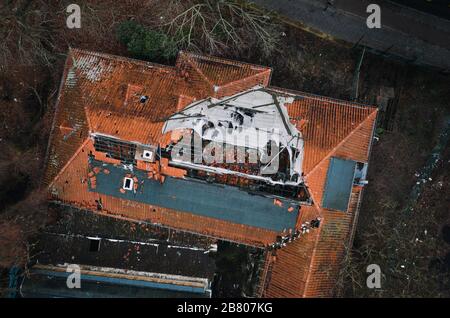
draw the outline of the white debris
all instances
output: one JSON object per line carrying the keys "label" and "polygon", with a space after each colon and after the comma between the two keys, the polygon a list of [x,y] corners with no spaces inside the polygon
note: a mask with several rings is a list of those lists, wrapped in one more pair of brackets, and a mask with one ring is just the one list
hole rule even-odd
{"label": "white debris", "polygon": [[127,170],[133,172],[134,166],[133,168],[133,164],[122,164],[122,168],[125,170]]}
{"label": "white debris", "polygon": [[105,61],[97,56],[91,55],[83,55],[76,60],[74,64],[78,70],[80,70],[83,75],[90,81],[93,82],[101,80],[105,74],[111,71],[112,69],[111,65],[105,63]]}
{"label": "white debris", "polygon": [[303,146],[302,135],[291,122],[285,105],[293,102],[293,97],[283,96],[264,90],[260,85],[246,91],[220,99],[210,98],[192,103],[179,113],[172,116],[165,124],[163,128],[163,134],[174,130],[191,129],[197,133],[202,139],[221,144],[227,144],[240,147],[246,147],[256,150],[263,158],[268,144],[275,143],[281,150],[286,149],[290,157],[290,176],[302,176]]}

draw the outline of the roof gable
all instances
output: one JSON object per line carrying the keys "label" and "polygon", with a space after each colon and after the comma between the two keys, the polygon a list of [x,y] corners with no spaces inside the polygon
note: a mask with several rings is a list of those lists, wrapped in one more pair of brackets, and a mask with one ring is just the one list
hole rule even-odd
{"label": "roof gable", "polygon": [[[303,163],[303,170],[306,175],[312,171],[318,164],[345,141],[355,131],[359,129],[363,126],[372,131],[373,127],[373,121],[365,122],[371,115],[373,120],[377,112],[377,108],[365,106],[359,104],[332,99],[299,92],[291,93],[295,96],[294,102],[287,106],[291,121],[294,122],[303,135],[305,148],[305,155]],[[354,143],[368,146],[368,141],[366,136],[360,136]]]}
{"label": "roof gable", "polygon": [[193,78],[197,78],[205,84],[210,94],[219,97],[230,95],[257,85],[267,86],[270,80],[271,72],[270,68],[252,64],[230,60],[209,56],[195,54],[181,51],[178,56],[177,63],[177,67],[181,69],[188,70],[192,73],[197,73]]}

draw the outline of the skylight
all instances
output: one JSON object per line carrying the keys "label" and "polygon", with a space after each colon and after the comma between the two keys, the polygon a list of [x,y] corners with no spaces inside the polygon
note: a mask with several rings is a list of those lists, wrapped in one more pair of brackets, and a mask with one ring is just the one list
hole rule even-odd
{"label": "skylight", "polygon": [[133,189],[134,181],[132,178],[126,177],[125,176],[123,183],[123,189],[126,190],[131,190]]}

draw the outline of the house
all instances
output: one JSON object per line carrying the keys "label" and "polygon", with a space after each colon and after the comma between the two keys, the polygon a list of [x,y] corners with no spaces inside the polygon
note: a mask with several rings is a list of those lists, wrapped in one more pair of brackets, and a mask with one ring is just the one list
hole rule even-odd
{"label": "house", "polygon": [[264,267],[260,275],[258,295],[262,297],[300,297],[331,296],[346,246],[351,244],[364,187],[377,113],[375,107],[270,86],[271,68],[185,52],[179,52],[175,67],[71,48],[67,58],[62,79],[49,143],[44,183],[48,188],[50,201],[104,215],[146,222],[170,229],[257,247],[266,250]]}

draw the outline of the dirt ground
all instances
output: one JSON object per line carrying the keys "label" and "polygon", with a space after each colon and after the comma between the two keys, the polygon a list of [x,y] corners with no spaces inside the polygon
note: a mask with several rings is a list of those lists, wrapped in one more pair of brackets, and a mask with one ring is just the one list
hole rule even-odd
{"label": "dirt ground", "polygon": [[[82,3],[82,28],[70,30],[65,27],[66,7],[71,1],[13,1],[15,9],[0,22],[0,36],[8,40],[2,43],[9,49],[0,56],[0,134],[0,223],[8,229],[0,232],[5,244],[0,243],[0,258],[9,262],[0,264],[4,268],[13,264],[23,264],[23,240],[18,238],[21,230],[28,235],[36,231],[46,223],[42,206],[43,196],[35,193],[39,185],[58,87],[68,47],[75,47],[128,56],[126,48],[119,44],[114,34],[117,23],[131,18],[151,27],[160,19],[168,19],[161,1],[90,1]],[[374,144],[369,173],[369,184],[365,193],[356,236],[356,253],[363,245],[383,251],[383,243],[372,241],[384,239],[397,220],[396,216],[403,207],[416,180],[414,175],[423,165],[435,142],[443,115],[449,113],[450,87],[449,76],[366,52],[362,65],[360,81],[360,102],[376,103],[382,89],[393,88],[395,94],[394,115],[389,117],[391,129],[377,129],[379,141]],[[273,67],[272,85],[345,99],[352,98],[354,73],[362,49],[334,43],[293,27],[280,25],[280,41],[270,56],[261,57],[255,49],[237,53],[229,52],[223,56]],[[433,218],[434,228],[428,228],[429,237],[433,236],[433,250],[427,254],[427,262],[439,265],[441,271],[450,246],[443,239],[443,229],[450,224],[448,208],[449,159],[448,154],[435,172],[434,180],[426,185],[416,208],[424,211],[424,217]],[[345,286],[347,296],[375,296],[358,287],[347,276]],[[390,296],[408,295],[407,288],[386,293]],[[17,27],[14,17],[20,16],[25,27]],[[17,46],[19,32],[29,35]],[[374,219],[385,225],[374,229]],[[14,30],[7,38],[4,30]],[[364,265],[359,257],[354,258],[361,261],[355,267]],[[425,278],[429,270],[421,270]]]}

